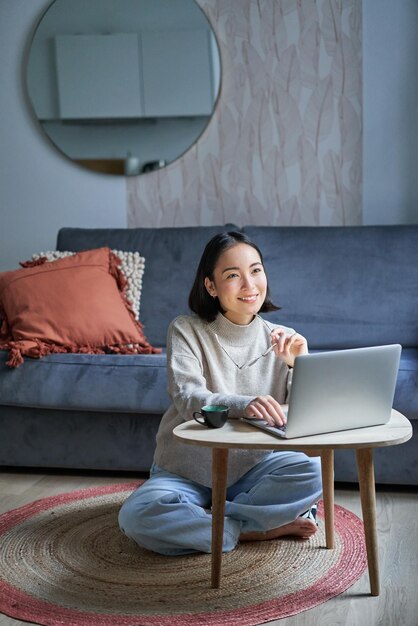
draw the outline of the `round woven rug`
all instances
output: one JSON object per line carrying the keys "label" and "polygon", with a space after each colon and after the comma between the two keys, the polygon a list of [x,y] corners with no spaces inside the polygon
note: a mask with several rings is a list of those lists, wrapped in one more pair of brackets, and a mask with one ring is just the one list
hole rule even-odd
{"label": "round woven rug", "polygon": [[308,541],[289,538],[275,541],[244,543],[223,556],[221,589],[210,589],[211,556],[206,554],[189,555],[184,557],[164,557],[141,549],[119,531],[117,520],[118,509],[136,485],[130,483],[83,490],[43,499],[0,515],[0,611],[15,618],[52,626],[173,626],[177,625],[252,626],[291,615],[313,607],[343,592],[361,576],[366,567],[362,520],[341,506],[335,506],[336,546],[334,550],[326,550],[321,506],[319,510],[319,531]]}

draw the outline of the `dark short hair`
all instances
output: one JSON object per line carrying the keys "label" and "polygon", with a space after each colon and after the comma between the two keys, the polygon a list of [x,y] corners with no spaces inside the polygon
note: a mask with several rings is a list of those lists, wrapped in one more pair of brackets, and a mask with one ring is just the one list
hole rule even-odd
{"label": "dark short hair", "polygon": [[[261,252],[257,245],[253,242],[243,233],[231,231],[217,234],[207,243],[199,263],[193,285],[189,295],[189,308],[201,318],[209,322],[213,322],[219,312],[224,312],[221,308],[218,297],[214,298],[209,295],[204,283],[206,276],[212,281],[215,267],[221,254],[230,248],[242,243],[250,246],[258,252],[261,262],[264,267],[263,257]],[[281,308],[273,304],[270,297],[269,288],[267,283],[266,297],[260,309],[261,312],[266,312],[278,310]]]}

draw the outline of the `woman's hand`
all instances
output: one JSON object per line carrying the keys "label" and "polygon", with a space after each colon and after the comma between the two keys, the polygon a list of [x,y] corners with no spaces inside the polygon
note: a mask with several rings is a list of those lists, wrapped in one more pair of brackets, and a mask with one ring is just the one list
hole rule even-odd
{"label": "woman's hand", "polygon": [[244,414],[246,418],[264,419],[269,425],[282,427],[286,422],[286,417],[279,403],[271,396],[258,396],[249,403],[245,409]]}
{"label": "woman's hand", "polygon": [[277,328],[272,331],[271,335],[273,344],[275,344],[274,351],[277,357],[284,361],[290,368],[294,366],[295,357],[301,355],[308,354],[308,349],[307,340],[301,335],[297,333],[289,334],[287,332],[284,328]]}

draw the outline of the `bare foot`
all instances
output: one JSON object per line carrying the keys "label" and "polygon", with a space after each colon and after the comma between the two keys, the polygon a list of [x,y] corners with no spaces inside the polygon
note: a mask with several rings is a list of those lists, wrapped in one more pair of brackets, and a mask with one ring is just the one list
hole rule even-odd
{"label": "bare foot", "polygon": [[302,517],[298,517],[295,521],[280,527],[263,532],[264,531],[254,531],[240,534],[239,541],[243,542],[248,541],[261,541],[274,539],[285,536],[296,536],[302,539],[309,539],[317,530],[317,526],[312,520]]}

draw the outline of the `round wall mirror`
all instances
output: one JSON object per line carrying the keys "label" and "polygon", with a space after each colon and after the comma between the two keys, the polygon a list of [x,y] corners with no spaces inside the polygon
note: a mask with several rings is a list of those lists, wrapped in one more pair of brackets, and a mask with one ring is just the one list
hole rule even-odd
{"label": "round wall mirror", "polygon": [[59,150],[75,162],[95,171],[112,174],[137,175],[158,169],[174,161],[192,146],[208,124],[215,106],[220,86],[221,66],[218,44],[206,16],[194,0],[54,0],[40,20],[30,47],[27,70],[27,86],[30,102],[43,130]]}

